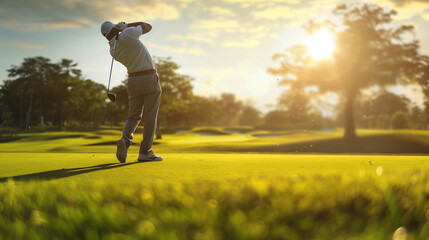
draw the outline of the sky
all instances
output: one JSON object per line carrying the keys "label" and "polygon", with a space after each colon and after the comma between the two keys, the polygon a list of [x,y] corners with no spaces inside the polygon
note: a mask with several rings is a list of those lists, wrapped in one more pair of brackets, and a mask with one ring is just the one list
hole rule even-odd
{"label": "sky", "polygon": [[[181,66],[179,72],[193,77],[194,94],[205,96],[218,96],[223,92],[234,93],[239,100],[251,104],[264,113],[275,107],[278,98],[285,88],[278,85],[278,77],[267,74],[267,68],[277,66],[271,57],[296,44],[304,44],[309,37],[302,26],[310,20],[319,21],[327,19],[339,23],[331,11],[340,3],[354,3],[363,1],[323,0],[174,0],[168,1],[156,0],[3,0],[0,3],[0,83],[8,78],[6,70],[15,65],[20,65],[24,58],[39,56],[48,57],[53,62],[57,62],[64,58],[70,59],[77,63],[84,77],[107,86],[111,60],[108,50],[108,41],[100,34],[100,24],[107,20],[116,23],[122,21],[129,22],[142,21],[150,23],[153,27],[151,32],[140,37],[148,49],[152,56],[169,57]],[[415,26],[416,37],[421,43],[421,54],[429,54],[429,0],[374,0],[365,2],[375,3],[387,8],[394,9],[399,13],[394,17],[393,25],[410,24]],[[126,68],[116,61],[113,67],[111,86],[116,86],[126,79]],[[420,93],[412,86],[408,89],[394,89],[399,93],[418,98]]]}

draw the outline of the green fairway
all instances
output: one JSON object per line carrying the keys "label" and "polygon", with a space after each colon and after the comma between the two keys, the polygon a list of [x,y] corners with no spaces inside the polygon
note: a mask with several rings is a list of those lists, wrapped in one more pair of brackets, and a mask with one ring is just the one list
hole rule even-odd
{"label": "green fairway", "polygon": [[127,164],[118,163],[113,152],[109,154],[67,153],[0,153],[1,162],[0,175],[0,181],[7,181],[9,177],[14,177],[16,181],[65,179],[69,181],[89,181],[98,179],[123,183],[146,182],[159,179],[171,181],[200,180],[217,180],[221,181],[239,178],[254,177],[281,178],[295,175],[334,174],[355,174],[376,173],[377,167],[381,166],[384,174],[393,174],[422,169],[429,169],[429,156],[385,156],[369,155],[365,156],[349,155],[317,155],[247,154],[237,153],[225,154],[191,153],[187,154],[177,153],[163,154],[166,160],[162,162],[156,162],[140,163],[136,162],[137,154],[129,154]]}
{"label": "green fairway", "polygon": [[[304,149],[310,145],[333,149],[345,147],[340,145],[341,131],[323,132],[270,132],[232,133],[220,128],[189,130],[181,133],[164,135],[163,140],[156,140],[153,149],[164,157],[164,162],[137,163],[138,144],[131,146],[126,164],[119,164],[115,157],[116,141],[120,136],[119,130],[102,130],[95,132],[27,133],[1,136],[0,147],[0,235],[5,239],[191,239],[391,239],[394,234],[406,233],[408,239],[426,239],[429,235],[429,184],[429,158],[425,152],[428,133],[416,131],[359,131],[361,144],[380,144],[380,137],[384,142],[385,150],[401,148],[400,155],[389,153],[377,154],[371,153],[321,154]],[[406,145],[393,147],[388,145],[396,142]],[[141,140],[140,134],[136,134],[136,144]]]}

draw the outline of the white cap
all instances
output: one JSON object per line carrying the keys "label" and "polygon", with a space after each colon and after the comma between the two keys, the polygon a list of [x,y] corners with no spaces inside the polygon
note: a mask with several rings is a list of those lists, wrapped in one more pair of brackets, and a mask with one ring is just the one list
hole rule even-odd
{"label": "white cap", "polygon": [[111,30],[112,30],[115,25],[111,22],[109,21],[105,21],[101,26],[101,32],[103,36],[107,37],[107,36]]}

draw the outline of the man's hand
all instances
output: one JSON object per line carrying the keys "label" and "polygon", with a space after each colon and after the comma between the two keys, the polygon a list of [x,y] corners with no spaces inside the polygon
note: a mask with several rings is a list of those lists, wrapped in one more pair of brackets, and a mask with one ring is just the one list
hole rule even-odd
{"label": "man's hand", "polygon": [[121,31],[122,31],[129,26],[128,25],[126,22],[120,22],[116,24],[115,27],[116,28]]}

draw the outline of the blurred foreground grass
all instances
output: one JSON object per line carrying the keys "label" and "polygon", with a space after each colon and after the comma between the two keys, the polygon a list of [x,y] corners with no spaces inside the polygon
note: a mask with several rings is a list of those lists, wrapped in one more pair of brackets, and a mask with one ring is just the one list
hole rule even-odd
{"label": "blurred foreground grass", "polygon": [[160,179],[145,182],[117,183],[111,179],[105,181],[100,179],[89,184],[77,181],[67,182],[58,181],[18,183],[10,180],[0,187],[0,236],[4,239],[392,239],[393,235],[405,234],[406,238],[393,239],[426,239],[429,235],[428,211],[429,205],[429,172],[417,170],[409,171],[393,175],[379,171],[361,171],[355,174],[332,173],[328,174],[298,174],[281,177],[247,177],[223,180],[164,181]]}

